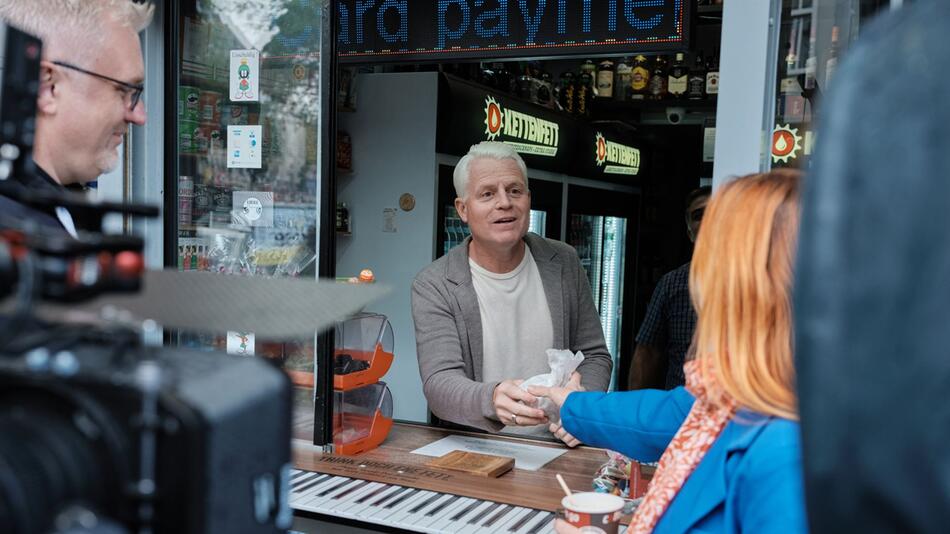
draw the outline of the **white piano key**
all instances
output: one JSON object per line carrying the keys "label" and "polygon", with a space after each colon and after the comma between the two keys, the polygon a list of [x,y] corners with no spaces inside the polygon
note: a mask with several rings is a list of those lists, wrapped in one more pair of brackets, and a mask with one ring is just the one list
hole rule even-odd
{"label": "white piano key", "polygon": [[408,518],[407,521],[413,527],[417,529],[423,528],[434,522],[435,518],[440,514],[448,503],[459,498],[455,495],[451,494],[439,494],[438,498],[433,501],[422,509],[417,512],[412,513],[413,518]]}
{"label": "white piano key", "polygon": [[489,501],[484,501],[471,512],[460,519],[457,523],[457,527],[454,531],[460,534],[463,532],[474,532],[477,528],[477,524],[484,520],[484,512],[496,503]]}
{"label": "white piano key", "polygon": [[476,499],[465,497],[461,497],[459,500],[447,507],[446,511],[442,514],[440,518],[430,525],[429,530],[436,532],[448,532],[447,528],[454,516],[466,509],[471,504],[476,503]]}
{"label": "white piano key", "polygon": [[388,524],[399,525],[403,524],[408,517],[413,513],[412,510],[432,497],[438,495],[434,492],[430,491],[423,491],[420,495],[409,499],[401,505],[394,507],[392,514],[383,518]]}
{"label": "white piano key", "polygon": [[388,520],[408,507],[413,506],[415,502],[428,496],[431,492],[426,491],[415,488],[406,488],[409,490],[398,495],[383,505],[381,510],[371,517],[378,519]]}
{"label": "white piano key", "polygon": [[395,505],[401,504],[408,498],[421,492],[421,490],[408,487],[400,487],[400,489],[386,497],[383,501],[374,504],[372,510],[365,511],[371,516],[374,517],[382,515],[390,515]]}
{"label": "white piano key", "polygon": [[551,512],[541,511],[537,516],[526,523],[522,528],[517,531],[517,534],[537,534],[539,530],[543,527],[545,523],[549,522],[553,515]]}
{"label": "white piano key", "polygon": [[345,486],[339,490],[332,493],[327,496],[328,498],[324,500],[320,506],[334,510],[338,510],[340,506],[349,501],[354,493],[362,490],[372,482],[362,480],[358,480],[356,484],[352,484]]}
{"label": "white piano key", "polygon": [[353,479],[343,484],[336,486],[332,486],[317,494],[308,504],[313,507],[320,508],[327,508],[329,502],[337,498],[338,495],[342,495],[351,490],[366,484],[366,481],[357,479]]}
{"label": "white piano key", "polygon": [[529,513],[532,509],[521,507],[516,507],[513,511],[505,516],[493,526],[489,528],[486,532],[507,532],[510,526],[516,523],[523,517]]}
{"label": "white piano key", "polygon": [[477,523],[478,527],[483,530],[491,528],[498,523],[516,507],[508,504],[501,504],[498,508],[494,509],[490,512],[485,514],[485,518]]}
{"label": "white piano key", "polygon": [[328,477],[328,475],[322,475],[318,473],[309,473],[301,477],[291,483],[291,491],[299,493],[306,490],[305,486],[312,486],[312,483],[322,478]]}
{"label": "white piano key", "polygon": [[290,503],[293,508],[311,499],[316,492],[325,485],[339,479],[339,477],[327,476],[323,476],[318,479],[314,479],[291,493]]}
{"label": "white piano key", "polygon": [[441,523],[440,527],[443,532],[458,532],[466,525],[465,521],[481,507],[486,502],[471,498],[471,502],[459,508],[453,512]]}
{"label": "white piano key", "polygon": [[343,485],[350,483],[353,479],[346,477],[332,477],[314,486],[307,491],[302,493],[295,504],[295,506],[311,506],[312,502],[325,496],[327,492],[334,491]]}
{"label": "white piano key", "polygon": [[329,475],[319,475],[305,481],[292,490],[292,497],[298,498],[306,496],[312,493],[314,489],[319,485],[325,484],[332,480],[339,479],[340,477]]}
{"label": "white piano key", "polygon": [[[547,518],[546,522],[542,525],[538,525],[538,530],[535,530],[536,534],[556,534],[554,530],[554,522],[557,518],[557,516],[551,513],[551,517]],[[626,528],[621,527],[620,532],[625,532]],[[535,534],[533,533],[527,533],[530,534]]]}
{"label": "white piano key", "polygon": [[385,487],[379,494],[370,496],[366,501],[358,504],[348,511],[355,516],[370,516],[379,510],[381,504],[398,492],[406,488],[396,485]]}
{"label": "white piano key", "polygon": [[355,491],[344,499],[339,502],[335,508],[339,513],[348,514],[353,507],[358,506],[358,501],[364,497],[366,497],[379,490],[385,489],[386,485],[382,483],[374,482],[369,482],[367,485]]}
{"label": "white piano key", "polygon": [[507,532],[519,533],[528,525],[535,520],[538,515],[540,514],[540,510],[530,509],[528,514],[527,514],[520,519],[516,521],[507,528]]}
{"label": "white piano key", "polygon": [[436,528],[436,525],[456,514],[460,507],[469,503],[471,499],[456,495],[451,495],[452,498],[445,501],[430,510],[423,519],[416,523],[416,527],[427,532],[441,532],[444,530]]}

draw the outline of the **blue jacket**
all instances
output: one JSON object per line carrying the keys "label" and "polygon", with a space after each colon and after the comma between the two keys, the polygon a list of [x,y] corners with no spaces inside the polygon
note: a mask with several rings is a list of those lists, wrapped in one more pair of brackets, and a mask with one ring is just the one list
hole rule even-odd
{"label": "blue jacket", "polygon": [[[807,532],[803,490],[799,425],[795,422],[741,410],[727,425],[673,500],[656,527],[656,533],[702,532],[719,533],[790,533]],[[682,387],[669,391],[647,390],[608,393],[588,392],[570,394],[560,410],[564,429],[586,444],[615,450],[641,462],[657,462],[686,417],[695,398]]]}

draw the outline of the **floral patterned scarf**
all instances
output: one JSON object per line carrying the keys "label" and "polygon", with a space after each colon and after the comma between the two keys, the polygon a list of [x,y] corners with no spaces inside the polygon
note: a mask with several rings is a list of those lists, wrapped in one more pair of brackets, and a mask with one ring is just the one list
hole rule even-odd
{"label": "floral patterned scarf", "polygon": [[642,503],[637,509],[626,534],[645,534],[653,531],[659,520],[683,485],[698,465],[736,411],[735,403],[727,401],[724,406],[716,405],[709,401],[707,389],[700,379],[698,360],[691,360],[684,365],[686,377],[686,388],[696,399],[688,415],[660,459],[658,467]]}

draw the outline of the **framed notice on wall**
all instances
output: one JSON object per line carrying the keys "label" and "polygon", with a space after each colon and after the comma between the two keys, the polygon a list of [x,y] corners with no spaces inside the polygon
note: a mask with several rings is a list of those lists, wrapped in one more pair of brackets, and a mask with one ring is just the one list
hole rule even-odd
{"label": "framed notice on wall", "polygon": [[339,23],[338,46],[340,62],[440,61],[489,57],[493,58],[583,56],[667,51],[687,48],[692,0],[338,0],[337,5]]}

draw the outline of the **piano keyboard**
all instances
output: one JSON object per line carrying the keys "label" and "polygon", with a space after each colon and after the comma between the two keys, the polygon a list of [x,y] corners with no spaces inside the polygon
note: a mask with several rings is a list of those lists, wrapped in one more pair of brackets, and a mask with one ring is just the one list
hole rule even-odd
{"label": "piano keyboard", "polygon": [[555,515],[551,512],[415,488],[292,469],[291,477],[291,508],[418,532],[465,534],[499,533],[520,534],[548,534],[554,532]]}

